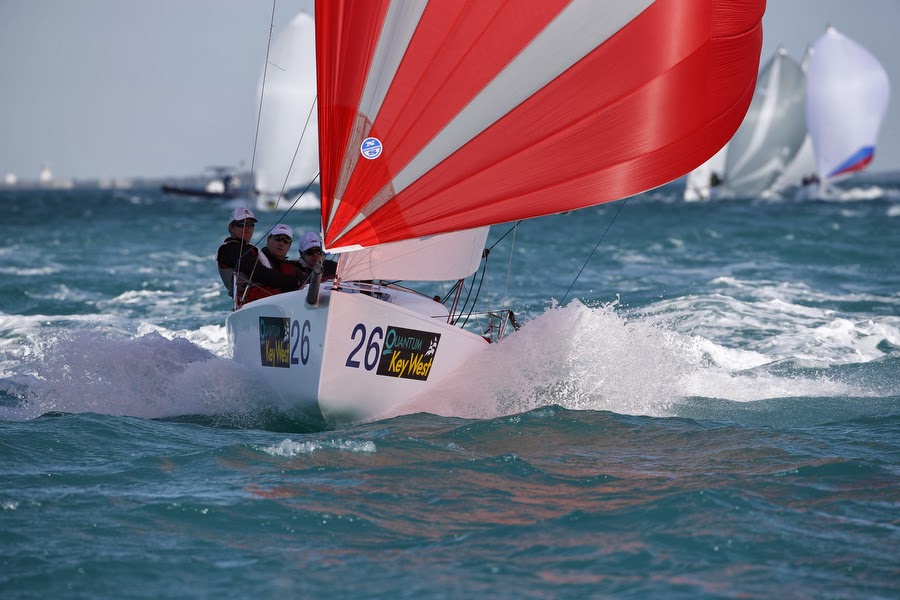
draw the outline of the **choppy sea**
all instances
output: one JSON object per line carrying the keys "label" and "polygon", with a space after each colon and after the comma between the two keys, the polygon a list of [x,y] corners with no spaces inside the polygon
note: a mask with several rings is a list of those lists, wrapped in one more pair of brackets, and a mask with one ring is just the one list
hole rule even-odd
{"label": "choppy sea", "polygon": [[[300,418],[271,405],[269,393],[230,360],[223,324],[230,305],[212,260],[235,202],[172,198],[153,190],[0,191],[0,266],[0,598],[900,598],[900,177],[874,175],[847,183],[828,201],[742,199],[685,204],[678,182],[616,204],[495,228],[483,298],[512,309],[523,326],[398,418],[338,428]],[[282,220],[296,229],[317,229],[316,213],[292,210]],[[282,214],[260,213],[259,235]]]}

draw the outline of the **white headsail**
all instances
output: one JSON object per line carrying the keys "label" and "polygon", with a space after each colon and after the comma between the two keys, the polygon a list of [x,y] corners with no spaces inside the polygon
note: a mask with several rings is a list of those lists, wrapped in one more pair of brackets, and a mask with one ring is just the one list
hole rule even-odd
{"label": "white headsail", "polygon": [[831,26],[814,44],[808,72],[806,118],[815,155],[819,179],[826,184],[862,170],[872,161],[879,131],[888,108],[890,91],[888,76],[879,61],[864,48]]}
{"label": "white headsail", "polygon": [[728,148],[727,143],[712,157],[687,175],[684,196],[684,200],[691,201],[709,200],[715,196],[724,174],[725,160]]}
{"label": "white headsail", "polygon": [[761,70],[755,94],[744,120],[735,135],[729,143],[725,169],[725,184],[730,194],[738,196],[755,197],[766,191],[794,158],[802,143],[805,135],[805,127],[803,115],[803,102],[805,86],[805,76],[799,64],[780,48]]}
{"label": "white headsail", "polygon": [[[259,84],[262,97],[255,178],[255,188],[263,203],[270,202],[285,193],[310,183],[318,173],[318,133],[315,107],[316,83],[314,19],[306,13],[300,13],[274,38],[269,54],[268,64],[264,70]],[[273,207],[260,205],[261,209]]]}

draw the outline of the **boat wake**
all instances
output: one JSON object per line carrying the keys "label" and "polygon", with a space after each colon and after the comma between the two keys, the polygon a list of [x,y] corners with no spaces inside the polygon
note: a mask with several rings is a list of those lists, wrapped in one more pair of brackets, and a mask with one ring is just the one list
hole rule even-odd
{"label": "boat wake", "polygon": [[426,412],[465,418],[495,418],[553,404],[575,410],[605,410],[623,414],[666,417],[677,415],[686,398],[701,397],[748,403],[771,398],[867,396],[871,394],[857,382],[848,383],[829,375],[828,369],[779,371],[778,364],[757,352],[726,348],[705,338],[676,332],[650,319],[627,319],[611,305],[593,308],[574,300],[564,307],[551,308],[499,344],[490,347],[477,362],[458,370],[451,379],[399,409],[395,413]]}
{"label": "boat wake", "polygon": [[[479,360],[460,369],[451,378],[380,419],[418,411],[459,418],[491,419],[553,405],[575,410],[603,410],[623,414],[668,417],[681,415],[687,399],[702,398],[739,403],[788,398],[862,398],[871,396],[871,378],[854,372],[854,365],[839,360],[830,366],[809,368],[783,357],[770,357],[757,350],[728,348],[701,336],[675,331],[672,325],[653,316],[628,316],[613,303],[592,308],[576,300],[563,307],[555,306],[523,325],[520,330],[482,352]],[[214,426],[296,431],[323,429],[325,424],[298,423],[289,409],[275,401],[273,392],[240,365],[180,336],[170,339],[154,331],[126,340],[110,339],[98,331],[81,330],[43,339],[21,356],[16,378],[0,380],[0,419],[26,420],[50,413],[92,413],[172,420]]]}

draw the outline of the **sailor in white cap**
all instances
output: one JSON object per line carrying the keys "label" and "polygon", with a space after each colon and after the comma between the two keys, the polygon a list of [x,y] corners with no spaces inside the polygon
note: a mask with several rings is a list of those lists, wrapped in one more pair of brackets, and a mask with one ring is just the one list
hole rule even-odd
{"label": "sailor in white cap", "polygon": [[289,276],[265,266],[259,259],[259,250],[249,243],[257,221],[251,209],[242,207],[232,210],[228,226],[229,236],[218,249],[216,258],[220,276],[229,294],[235,301],[233,307],[238,309],[245,301],[245,291],[252,278],[255,285],[268,285],[283,291],[290,291],[298,288],[297,276]]}
{"label": "sailor in white cap", "polygon": [[[266,247],[261,250],[259,257],[260,263],[274,271],[298,280],[298,272],[294,265],[286,261],[288,252],[292,242],[292,228],[284,224],[276,224],[268,234]],[[252,284],[247,291],[245,303],[287,291],[282,289],[278,286],[268,285],[257,281],[257,277],[255,273],[252,278]]]}
{"label": "sailor in white cap", "polygon": [[307,281],[312,273],[313,267],[318,263],[322,263],[324,268],[323,279],[327,279],[334,278],[336,273],[337,265],[335,261],[325,259],[325,255],[321,238],[317,233],[311,231],[303,234],[300,238],[298,245],[300,252],[300,259],[296,264],[298,269],[301,273],[300,280],[302,285]]}

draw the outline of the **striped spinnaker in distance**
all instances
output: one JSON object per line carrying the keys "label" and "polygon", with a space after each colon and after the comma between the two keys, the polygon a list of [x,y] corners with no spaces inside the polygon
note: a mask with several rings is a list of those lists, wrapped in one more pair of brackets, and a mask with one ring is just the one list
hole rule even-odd
{"label": "striped spinnaker in distance", "polygon": [[[586,207],[636,194],[675,179],[704,162],[730,138],[741,122],[752,97],[759,65],[765,0],[431,0],[326,0],[316,3],[316,30],[322,218],[326,246],[334,251],[466,229]],[[361,154],[365,142],[374,159]]]}

